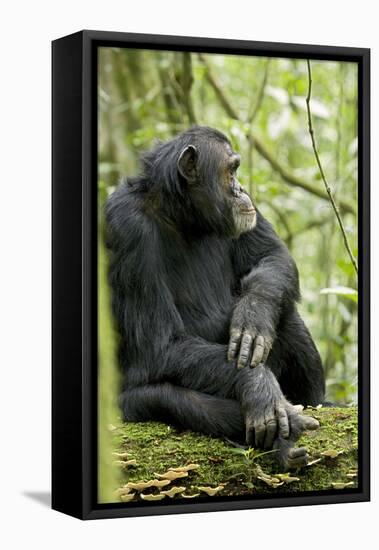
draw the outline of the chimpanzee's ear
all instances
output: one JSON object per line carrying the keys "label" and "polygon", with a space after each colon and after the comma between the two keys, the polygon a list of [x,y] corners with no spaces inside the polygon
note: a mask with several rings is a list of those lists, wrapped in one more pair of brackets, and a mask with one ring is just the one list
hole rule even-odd
{"label": "chimpanzee's ear", "polygon": [[197,167],[198,153],[196,148],[192,145],[188,145],[181,153],[178,160],[177,165],[179,173],[190,183],[194,183],[197,178]]}

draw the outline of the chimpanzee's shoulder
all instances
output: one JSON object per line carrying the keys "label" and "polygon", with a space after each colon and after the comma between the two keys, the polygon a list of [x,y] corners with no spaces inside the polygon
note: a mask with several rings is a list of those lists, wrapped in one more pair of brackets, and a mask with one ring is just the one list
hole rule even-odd
{"label": "chimpanzee's shoulder", "polygon": [[110,236],[110,240],[114,245],[119,243],[127,249],[129,245],[136,246],[147,246],[154,238],[156,231],[153,221],[146,213],[144,209],[144,190],[138,185],[134,178],[133,180],[124,180],[109,197],[105,205],[104,210],[106,226],[106,232]]}

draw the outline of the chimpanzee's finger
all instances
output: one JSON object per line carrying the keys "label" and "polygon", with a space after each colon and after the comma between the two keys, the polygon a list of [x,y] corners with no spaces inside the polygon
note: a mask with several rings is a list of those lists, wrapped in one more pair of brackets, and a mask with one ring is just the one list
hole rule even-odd
{"label": "chimpanzee's finger", "polygon": [[304,447],[299,447],[301,448],[296,447],[292,447],[294,448],[289,449],[288,454],[289,458],[297,458],[306,454],[307,453],[307,449]]}
{"label": "chimpanzee's finger", "polygon": [[237,357],[242,331],[243,330],[237,329],[233,329],[231,332],[230,336],[230,340],[228,350],[228,355],[227,357],[230,362],[234,361]]}
{"label": "chimpanzee's finger", "polygon": [[293,409],[297,412],[301,413],[304,409],[304,406],[300,404],[296,404],[298,405],[293,405]]}
{"label": "chimpanzee's finger", "polygon": [[279,431],[280,436],[286,439],[287,438],[289,437],[289,422],[287,412],[285,408],[280,406],[277,410],[277,414]]}
{"label": "chimpanzee's finger", "polygon": [[253,339],[251,334],[247,332],[244,332],[241,342],[240,349],[237,366],[239,369],[245,367],[248,363],[249,356],[251,351],[251,346]]}
{"label": "chimpanzee's finger", "polygon": [[265,349],[265,343],[264,339],[262,335],[258,335],[255,340],[254,343],[254,350],[253,355],[251,361],[251,367],[253,368],[255,367],[262,362],[263,357]]}
{"label": "chimpanzee's finger", "polygon": [[305,451],[305,453],[293,458],[289,457],[287,459],[288,469],[295,469],[305,467],[308,463],[309,459],[309,455]]}
{"label": "chimpanzee's finger", "polygon": [[270,337],[265,337],[265,350],[264,355],[262,361],[264,363],[266,362],[272,348],[273,343],[273,339]]}
{"label": "chimpanzee's finger", "polygon": [[303,427],[303,430],[314,430],[318,429],[320,425],[318,421],[314,418],[313,417],[301,416],[302,423]]}
{"label": "chimpanzee's finger", "polygon": [[306,466],[308,462],[309,456],[307,452],[307,449],[303,447],[299,448],[293,447],[288,450],[287,458],[287,462],[289,469],[292,469]]}
{"label": "chimpanzee's finger", "polygon": [[258,448],[263,448],[266,434],[266,427],[263,421],[255,424],[255,447]]}
{"label": "chimpanzee's finger", "polygon": [[264,363],[266,362],[269,354],[271,350],[271,343],[269,340],[265,339],[265,345],[263,357],[261,362]]}
{"label": "chimpanzee's finger", "polygon": [[265,420],[266,422],[266,433],[264,441],[264,449],[267,450],[271,449],[275,440],[277,431],[277,420],[274,415],[266,416]]}

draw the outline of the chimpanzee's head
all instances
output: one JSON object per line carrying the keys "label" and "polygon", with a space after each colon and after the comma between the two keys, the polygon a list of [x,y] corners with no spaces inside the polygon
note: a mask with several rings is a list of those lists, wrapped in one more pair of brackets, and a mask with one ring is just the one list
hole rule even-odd
{"label": "chimpanzee's head", "polygon": [[240,162],[240,156],[234,151],[228,139],[219,131],[206,127],[195,126],[168,142],[160,144],[157,148],[145,155],[144,160],[145,174],[149,176],[152,191],[159,191],[161,196],[160,207],[181,229],[195,231],[199,234],[204,234],[214,232],[220,235],[236,238],[241,234],[253,229],[256,223],[256,211],[249,196],[239,183],[236,175]]}

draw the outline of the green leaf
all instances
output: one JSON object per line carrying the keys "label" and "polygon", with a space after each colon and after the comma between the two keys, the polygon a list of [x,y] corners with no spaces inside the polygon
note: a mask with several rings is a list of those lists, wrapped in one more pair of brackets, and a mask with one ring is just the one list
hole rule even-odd
{"label": "green leaf", "polygon": [[358,291],[349,287],[338,286],[334,287],[324,288],[320,291],[320,294],[327,295],[331,294],[345,297],[355,302],[356,304],[358,301]]}
{"label": "green leaf", "polygon": [[246,456],[247,452],[247,449],[242,449],[244,448],[235,447],[237,448],[231,448],[230,451],[231,453],[239,455]]}

